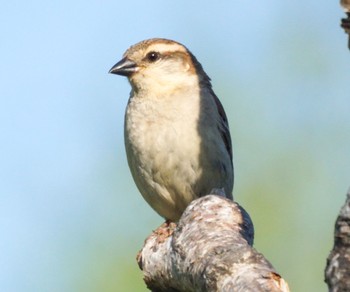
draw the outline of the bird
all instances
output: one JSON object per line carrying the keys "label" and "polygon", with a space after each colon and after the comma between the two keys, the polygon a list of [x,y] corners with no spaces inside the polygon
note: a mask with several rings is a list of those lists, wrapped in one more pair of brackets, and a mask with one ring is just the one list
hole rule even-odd
{"label": "bird", "polygon": [[124,140],[128,163],[132,176],[139,191],[150,206],[162,217],[171,222],[177,222],[188,205],[197,198],[210,194],[212,190],[221,190],[227,199],[233,200],[232,194],[234,179],[232,156],[232,145],[227,116],[221,103],[212,88],[211,80],[190,50],[180,43],[172,40],[161,38],[152,38],[140,42],[127,49],[121,60],[110,69],[109,73],[115,74],[127,77],[131,86],[131,90],[125,113],[124,126]]}

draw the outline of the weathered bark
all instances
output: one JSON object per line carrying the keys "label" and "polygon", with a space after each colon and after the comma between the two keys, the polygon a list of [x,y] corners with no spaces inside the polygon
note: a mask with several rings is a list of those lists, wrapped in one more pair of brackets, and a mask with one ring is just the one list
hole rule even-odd
{"label": "weathered bark", "polygon": [[330,254],[327,260],[327,264],[325,272],[325,280],[329,287],[329,291],[334,292],[350,291],[350,190],[349,188],[346,201],[340,212],[335,224],[334,244],[333,249]]}
{"label": "weathered bark", "polygon": [[148,288],[153,291],[256,291],[289,291],[288,285],[274,269],[265,257],[252,247],[254,234],[253,224],[247,212],[236,203],[217,195],[208,195],[192,202],[185,211],[177,225],[165,223],[149,236],[146,240],[143,248],[138,255],[138,263],[144,274],[144,280]]}

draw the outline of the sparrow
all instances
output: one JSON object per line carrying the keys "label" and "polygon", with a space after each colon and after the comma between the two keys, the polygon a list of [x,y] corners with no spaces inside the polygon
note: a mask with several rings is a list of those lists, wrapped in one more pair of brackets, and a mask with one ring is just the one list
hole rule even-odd
{"label": "sparrow", "polygon": [[224,108],[212,89],[211,80],[193,54],[183,45],[175,41],[159,38],[155,38],[142,41],[132,46],[124,53],[123,58],[110,69],[109,73],[115,74],[127,77],[131,86],[131,91],[125,114],[124,133],[126,154],[130,170],[137,187],[144,198],[157,213],[169,221],[177,222],[190,202],[197,198],[207,195],[214,189],[221,189],[227,198],[232,199],[233,179],[232,146],[228,123]]}

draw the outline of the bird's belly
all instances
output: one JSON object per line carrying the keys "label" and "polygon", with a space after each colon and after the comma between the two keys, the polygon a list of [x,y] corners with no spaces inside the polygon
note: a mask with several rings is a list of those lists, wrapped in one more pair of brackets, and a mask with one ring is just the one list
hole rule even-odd
{"label": "bird's belly", "polygon": [[159,118],[156,113],[148,108],[144,110],[129,104],[125,121],[125,144],[129,166],[136,184],[143,197],[158,214],[167,219],[177,221],[189,203],[196,198],[210,193],[213,188],[225,188],[226,194],[231,195],[233,182],[232,166],[223,142],[211,138],[203,132],[199,133],[198,128],[198,116],[194,113],[184,116],[176,115]]}
{"label": "bird's belly", "polygon": [[198,161],[199,153],[199,143],[189,143],[189,141],[196,139],[196,130],[187,128],[185,132],[178,128],[180,126],[170,122],[166,122],[161,124],[148,121],[142,122],[138,121],[137,125],[126,123],[125,139],[125,143],[129,166],[137,187],[147,202],[162,216],[168,219],[174,220],[178,220],[186,206],[196,197],[195,190],[195,186],[201,174],[200,166]]}

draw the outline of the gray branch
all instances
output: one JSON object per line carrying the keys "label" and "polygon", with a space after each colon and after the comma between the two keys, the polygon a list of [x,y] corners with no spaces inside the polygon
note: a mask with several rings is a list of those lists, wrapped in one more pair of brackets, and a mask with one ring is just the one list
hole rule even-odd
{"label": "gray branch", "polygon": [[329,291],[334,292],[350,291],[350,190],[349,188],[346,201],[340,212],[335,224],[334,244],[333,249],[330,254],[327,260],[327,264],[325,272],[325,280],[329,287]]}
{"label": "gray branch", "polygon": [[165,223],[150,235],[146,240],[143,248],[138,255],[138,263],[144,274],[144,280],[148,288],[153,291],[256,291],[289,291],[288,285],[275,270],[265,257],[252,247],[254,234],[253,224],[247,212],[236,203],[217,195],[208,195],[194,201],[188,206],[177,225]]}

